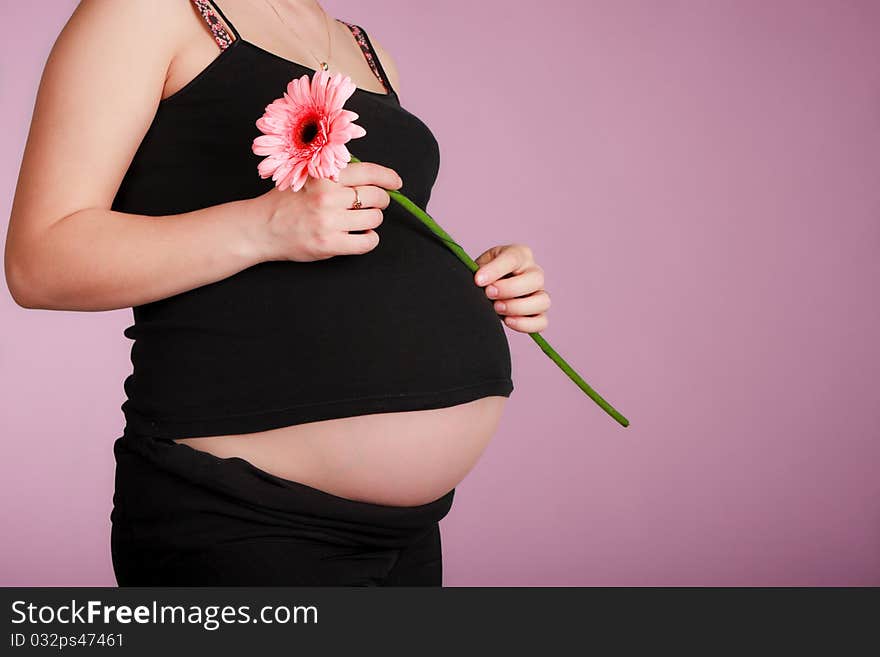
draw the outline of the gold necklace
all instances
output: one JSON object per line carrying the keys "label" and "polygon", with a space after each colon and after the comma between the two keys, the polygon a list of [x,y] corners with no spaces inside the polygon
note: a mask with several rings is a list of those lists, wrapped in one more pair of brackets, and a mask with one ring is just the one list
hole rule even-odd
{"label": "gold necklace", "polygon": [[321,10],[323,15],[328,38],[328,55],[327,60],[322,60],[315,55],[314,52],[309,49],[305,42],[295,29],[286,22],[281,15],[270,2],[267,0],[266,1],[284,25],[291,29],[316,60],[324,71],[327,71],[329,67],[327,62],[332,58],[332,41],[330,33],[329,24],[326,13],[321,6]]}

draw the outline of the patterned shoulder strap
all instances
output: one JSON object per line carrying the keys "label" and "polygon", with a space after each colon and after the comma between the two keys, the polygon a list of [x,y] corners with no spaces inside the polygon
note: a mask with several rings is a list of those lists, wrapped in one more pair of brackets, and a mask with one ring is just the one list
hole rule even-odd
{"label": "patterned shoulder strap", "polygon": [[[215,3],[213,4],[207,0],[191,0],[208,25],[212,33],[214,38],[221,50],[225,50],[235,40],[240,38],[239,34],[234,26],[223,13],[221,9]],[[228,26],[229,30],[224,26],[223,21]]]}
{"label": "patterned shoulder strap", "polygon": [[365,30],[356,24],[350,23],[340,19],[340,21],[350,29],[359,45],[367,62],[372,70],[389,94],[396,95],[396,91],[391,86],[389,79],[373,46]]}

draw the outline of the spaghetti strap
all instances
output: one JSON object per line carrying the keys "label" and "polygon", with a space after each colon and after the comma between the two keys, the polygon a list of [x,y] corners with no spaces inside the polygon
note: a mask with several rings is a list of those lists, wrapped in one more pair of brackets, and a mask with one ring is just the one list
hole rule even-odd
{"label": "spaghetti strap", "polygon": [[389,95],[396,95],[396,91],[392,88],[389,78],[382,65],[378,55],[373,46],[365,30],[358,25],[341,20],[352,32],[373,72],[387,90]]}
{"label": "spaghetti strap", "polygon": [[[240,35],[234,25],[229,20],[215,2],[209,2],[209,0],[191,0],[210,28],[215,40],[218,44],[221,50],[225,50],[234,41],[240,39]],[[229,27],[228,31],[223,24],[223,21]]]}

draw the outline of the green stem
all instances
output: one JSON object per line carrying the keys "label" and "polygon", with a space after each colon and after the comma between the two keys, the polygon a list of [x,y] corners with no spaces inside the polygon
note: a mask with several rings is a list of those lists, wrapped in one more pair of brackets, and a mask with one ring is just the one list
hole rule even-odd
{"label": "green stem", "polygon": [[[597,404],[607,413],[624,427],[629,426],[629,421],[615,409],[591,387],[584,380],[555,350],[538,332],[528,334],[539,346],[545,354]],[[404,195],[395,190],[386,190],[393,199],[426,225],[434,234],[438,236],[453,253],[468,267],[471,272],[475,272],[480,267],[451,236],[439,226],[433,218]],[[361,162],[352,155],[351,162]]]}

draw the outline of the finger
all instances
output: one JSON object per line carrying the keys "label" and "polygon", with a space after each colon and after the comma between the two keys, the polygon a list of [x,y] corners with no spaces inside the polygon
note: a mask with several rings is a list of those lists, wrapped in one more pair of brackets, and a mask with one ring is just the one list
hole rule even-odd
{"label": "finger", "polygon": [[350,210],[344,212],[340,221],[340,230],[345,231],[364,231],[368,229],[375,229],[383,222],[384,214],[382,210],[378,208],[362,208],[364,209]]}
{"label": "finger", "polygon": [[[496,257],[504,248],[503,246],[494,246],[489,249],[478,256],[474,259],[475,263],[482,266],[488,263]],[[474,273],[479,273],[479,269],[478,271]]]}
{"label": "finger", "polygon": [[341,232],[336,234],[333,239],[331,246],[336,254],[341,255],[345,255],[362,254],[372,250],[377,246],[380,238],[377,232],[371,229],[367,229],[364,233],[351,233]]}
{"label": "finger", "polygon": [[524,297],[495,301],[493,305],[497,313],[505,315],[533,315],[546,312],[551,307],[551,301],[548,293],[544,290],[540,290],[530,295]]}
{"label": "finger", "polygon": [[475,281],[477,285],[487,285],[507,274],[515,271],[520,263],[519,258],[515,251],[507,249],[502,249],[487,263],[481,266],[475,273]]}
{"label": "finger", "polygon": [[513,317],[509,316],[504,318],[504,323],[511,329],[528,333],[533,333],[545,330],[550,323],[545,314],[540,314],[533,316],[517,316]]}
{"label": "finger", "polygon": [[522,272],[529,264],[527,251],[517,245],[506,245],[501,247],[497,247],[497,251],[491,249],[488,253],[495,253],[494,257],[485,264],[477,263],[482,265],[474,273],[474,280],[477,285],[487,285],[508,274]]}
{"label": "finger", "polygon": [[527,295],[544,288],[544,278],[543,271],[537,267],[533,267],[520,274],[507,278],[497,280],[485,288],[485,292],[488,297],[494,299],[507,299]]}
{"label": "finger", "polygon": [[[353,209],[353,205],[356,199],[360,200],[363,208],[386,208],[390,203],[390,196],[386,190],[380,187],[372,185],[360,186],[340,187],[339,195],[342,200],[341,202],[345,209]],[[357,196],[355,196],[355,188],[357,191]]]}
{"label": "finger", "polygon": [[351,162],[339,172],[339,183],[348,186],[374,185],[387,189],[399,189],[402,185],[402,180],[395,170],[373,162]]}

